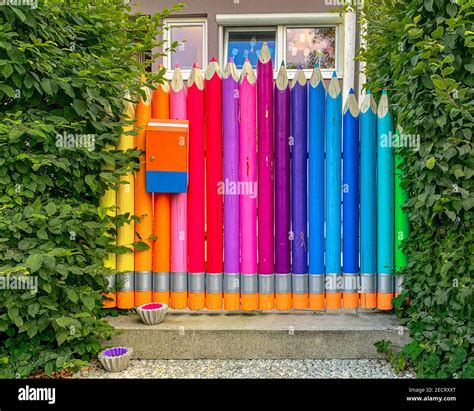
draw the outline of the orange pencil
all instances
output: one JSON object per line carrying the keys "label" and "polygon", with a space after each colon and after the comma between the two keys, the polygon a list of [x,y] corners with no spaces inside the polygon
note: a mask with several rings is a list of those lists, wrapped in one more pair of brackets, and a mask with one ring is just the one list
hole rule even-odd
{"label": "orange pencil", "polygon": [[[135,179],[135,214],[140,218],[140,222],[135,224],[136,232],[135,241],[141,241],[146,243],[150,248],[143,251],[135,250],[135,305],[138,306],[152,302],[152,258],[153,254],[152,249],[152,214],[153,210],[152,203],[152,194],[146,191],[145,153],[140,155],[140,169],[137,173]],[[151,90],[147,87],[143,87],[146,94],[145,100],[140,95],[136,109],[136,115],[137,121],[135,127],[139,130],[135,138],[135,144],[138,150],[145,151],[145,137],[146,127],[151,117]]]}
{"label": "orange pencil", "polygon": [[[154,193],[154,208],[153,231],[155,239],[153,247],[153,301],[168,304],[170,299],[170,293],[169,289],[170,285],[170,225],[171,217],[170,213],[171,207],[170,198],[170,194],[162,193]],[[169,119],[169,94],[170,88],[168,83],[165,79],[162,84],[157,84],[157,89],[153,91],[152,106],[152,119]]]}

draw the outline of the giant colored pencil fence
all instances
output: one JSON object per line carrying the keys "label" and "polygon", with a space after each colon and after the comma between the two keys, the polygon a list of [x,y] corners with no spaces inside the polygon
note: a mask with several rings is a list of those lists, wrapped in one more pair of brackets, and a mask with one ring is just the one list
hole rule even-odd
{"label": "giant colored pencil fence", "polygon": [[[125,115],[137,118],[138,136],[122,135],[119,149],[138,148],[144,151],[146,122],[189,120],[188,185],[186,193],[155,193],[152,207],[152,194],[146,191],[144,161],[135,178],[124,176],[117,192],[117,213],[136,213],[140,220],[133,225],[118,227],[117,245],[131,245],[134,230],[139,240],[151,245],[149,251],[136,251],[134,260],[127,254],[107,257],[104,265],[119,272],[116,294],[111,291],[105,307],[130,308],[150,301],[170,303],[172,308],[220,310],[267,310],[361,308],[392,309],[392,296],[400,292],[401,280],[395,275],[407,262],[400,244],[409,233],[408,221],[401,207],[406,198],[397,167],[403,160],[392,151],[393,124],[390,116],[388,94],[383,92],[378,109],[373,95],[369,91],[359,105],[352,89],[344,103],[336,73],[326,82],[317,66],[308,82],[302,69],[298,71],[290,84],[283,62],[274,83],[272,62],[264,44],[256,72],[247,60],[240,75],[231,59],[223,71],[213,59],[204,75],[196,64],[186,86],[177,67],[170,85],[158,85],[152,95],[146,90],[147,100],[139,99],[135,112],[128,106]],[[100,203],[111,212],[114,208],[113,195],[108,191]]]}

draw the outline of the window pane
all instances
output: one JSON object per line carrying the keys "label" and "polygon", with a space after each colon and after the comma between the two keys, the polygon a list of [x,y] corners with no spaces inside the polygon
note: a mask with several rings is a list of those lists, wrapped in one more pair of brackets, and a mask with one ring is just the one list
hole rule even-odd
{"label": "window pane", "polygon": [[336,43],[336,31],[335,27],[317,27],[313,28],[287,28],[287,49],[286,53],[287,65],[288,69],[296,69],[300,63],[306,69],[312,69],[315,64],[319,63],[322,69],[335,69]]}
{"label": "window pane", "polygon": [[189,26],[171,27],[170,30],[171,43],[176,41],[179,43],[174,53],[171,53],[171,68],[174,68],[176,64],[180,65],[182,69],[191,69],[194,63],[198,63],[203,68],[203,25],[197,25],[195,26]]}
{"label": "window pane", "polygon": [[256,68],[261,48],[264,42],[267,42],[271,55],[274,68],[275,66],[275,48],[276,40],[275,42],[276,32],[274,31],[230,31],[228,38],[228,58],[232,57],[238,69],[241,69],[244,63],[246,57],[248,57],[254,69]]}

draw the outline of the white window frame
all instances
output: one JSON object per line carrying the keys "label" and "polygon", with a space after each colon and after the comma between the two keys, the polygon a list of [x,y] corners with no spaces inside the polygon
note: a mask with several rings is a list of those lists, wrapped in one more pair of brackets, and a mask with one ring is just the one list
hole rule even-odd
{"label": "white window frame", "polygon": [[228,48],[229,32],[245,32],[249,31],[258,32],[262,32],[275,31],[275,41],[276,45],[275,54],[275,68],[278,69],[278,62],[281,61],[279,54],[280,51],[278,47],[279,41],[279,33],[278,26],[270,26],[260,26],[252,27],[254,26],[242,27],[236,27],[230,26],[224,28],[224,46],[223,53],[219,54],[223,57],[220,60],[220,64],[223,68],[228,60]]}
{"label": "white window frame", "polygon": [[[344,44],[340,42],[341,35],[340,34],[340,25],[334,24],[300,24],[298,25],[290,25],[282,26],[282,36],[283,38],[282,47],[284,50],[284,58],[285,62],[288,62],[288,58],[286,54],[287,48],[287,29],[300,28],[331,27],[335,27],[335,43],[336,47],[335,60],[335,68],[325,69],[321,68],[322,76],[326,79],[331,78],[334,70],[336,70],[338,77],[342,77],[343,67],[340,63],[341,58],[343,58],[341,51],[344,47]],[[289,69],[288,74],[289,78],[293,78],[297,71],[296,69]],[[304,69],[305,74],[308,79],[311,77],[313,69]]]}
{"label": "white window frame", "polygon": [[[276,29],[276,38],[275,63],[274,77],[276,77],[280,64],[282,60],[287,61],[286,50],[286,28],[336,27],[336,44],[335,69],[339,78],[343,78],[344,74],[344,20],[336,13],[303,13],[293,14],[269,13],[255,15],[237,14],[217,15],[216,19],[219,26],[219,61],[222,66],[226,64],[228,53],[228,31],[266,31]],[[331,79],[334,69],[321,69],[323,78]],[[297,70],[288,70],[288,74],[289,80],[293,78]],[[304,69],[305,75],[309,79],[312,73],[312,69]]]}
{"label": "white window frame", "polygon": [[[182,18],[168,18],[164,20],[164,26],[163,39],[165,48],[169,48],[172,42],[171,35],[171,28],[176,28],[190,26],[202,26],[203,32],[202,44],[203,60],[204,67],[208,61],[208,24],[206,18],[198,17],[184,17]],[[172,77],[174,72],[174,67],[171,67],[171,51],[168,51],[163,57],[163,65],[166,69],[166,77],[169,81]],[[192,69],[180,69],[184,80],[187,80]]]}

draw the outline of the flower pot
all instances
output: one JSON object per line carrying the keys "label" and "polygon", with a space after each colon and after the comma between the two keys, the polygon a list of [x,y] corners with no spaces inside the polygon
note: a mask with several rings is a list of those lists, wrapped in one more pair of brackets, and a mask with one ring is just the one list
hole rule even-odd
{"label": "flower pot", "polygon": [[136,308],[137,313],[139,317],[143,323],[149,325],[153,325],[158,324],[162,322],[167,312],[168,308],[168,304],[156,303],[149,303],[143,305]]}
{"label": "flower pot", "polygon": [[111,372],[118,372],[122,371],[128,367],[133,350],[131,348],[121,347],[115,347],[104,350],[100,353],[98,357],[102,365],[106,371]]}

